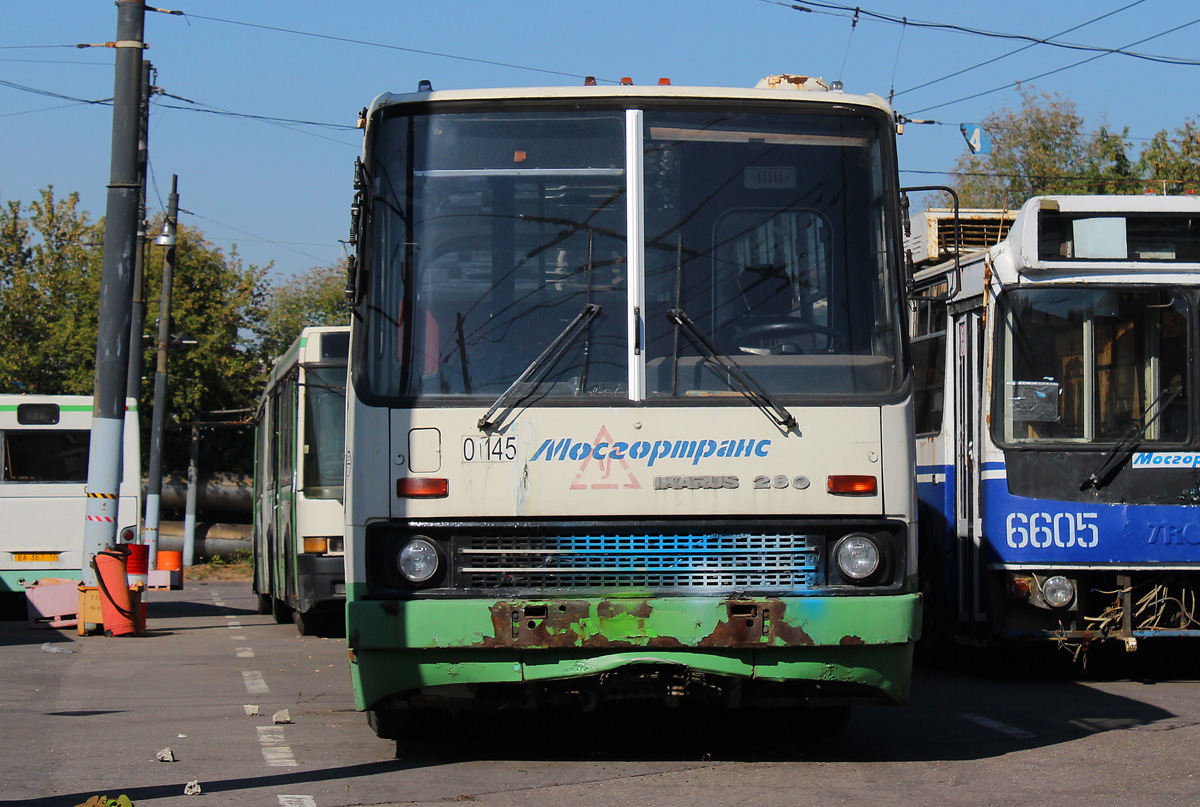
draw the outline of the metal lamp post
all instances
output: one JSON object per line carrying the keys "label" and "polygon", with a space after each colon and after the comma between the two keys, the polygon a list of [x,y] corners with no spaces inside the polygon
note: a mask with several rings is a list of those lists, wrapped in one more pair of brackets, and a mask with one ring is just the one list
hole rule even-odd
{"label": "metal lamp post", "polygon": [[162,232],[153,243],[165,247],[156,348],[157,358],[154,386],[154,396],[144,529],[145,542],[147,546],[147,565],[150,570],[157,569],[162,481],[162,461],[166,406],[167,358],[170,335],[170,309],[176,248],[176,234],[178,207],[177,176],[173,174],[171,191],[168,200],[168,209]]}

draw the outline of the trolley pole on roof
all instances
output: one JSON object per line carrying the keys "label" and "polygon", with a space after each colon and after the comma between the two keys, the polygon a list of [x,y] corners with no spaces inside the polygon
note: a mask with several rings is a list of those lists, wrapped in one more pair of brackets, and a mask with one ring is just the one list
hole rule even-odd
{"label": "trolley pole on roof", "polygon": [[145,6],[142,0],[117,0],[118,19],[115,48],[115,67],[110,175],[107,196],[104,245],[95,367],[94,402],[88,468],[82,574],[86,585],[96,585],[96,574],[92,564],[92,556],[116,544],[119,485],[121,475],[132,294],[140,184],[138,175],[139,111],[141,94]]}
{"label": "trolley pole on roof", "polygon": [[144,538],[146,544],[148,569],[156,569],[160,521],[163,445],[167,399],[167,361],[170,338],[170,309],[176,251],[178,203],[177,176],[173,174],[171,191],[168,198],[168,209],[161,234],[154,243],[165,247],[156,347],[157,359],[154,383],[154,396],[145,509]]}

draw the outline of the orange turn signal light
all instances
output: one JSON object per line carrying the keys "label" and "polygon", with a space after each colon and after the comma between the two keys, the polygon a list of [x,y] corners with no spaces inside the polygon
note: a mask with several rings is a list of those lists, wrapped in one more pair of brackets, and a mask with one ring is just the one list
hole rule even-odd
{"label": "orange turn signal light", "polygon": [[448,493],[448,480],[444,478],[403,478],[397,480],[396,487],[398,497],[405,498],[433,498],[446,497]]}
{"label": "orange turn signal light", "polygon": [[845,495],[876,495],[878,488],[877,478],[869,475],[829,475],[827,479],[827,491],[832,494]]}

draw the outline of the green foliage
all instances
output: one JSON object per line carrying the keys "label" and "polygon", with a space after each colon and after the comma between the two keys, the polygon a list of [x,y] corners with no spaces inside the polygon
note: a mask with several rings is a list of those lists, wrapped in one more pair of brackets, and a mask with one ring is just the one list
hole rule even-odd
{"label": "green foliage", "polygon": [[1188,121],[1171,136],[1164,130],[1158,133],[1135,159],[1131,157],[1128,128],[1115,133],[1104,127],[1090,133],[1072,102],[1055,95],[1021,89],[1021,110],[1003,109],[984,118],[983,125],[992,136],[992,153],[976,155],[966,151],[954,165],[952,182],[964,208],[1015,208],[1035,194],[1140,194],[1144,189],[1159,193],[1172,194],[1200,190],[1200,133],[1195,120]]}
{"label": "green foliage", "polygon": [[1178,194],[1189,192],[1200,192],[1200,130],[1197,125],[1197,120],[1187,121],[1175,131],[1174,137],[1169,136],[1165,130],[1159,131],[1143,150],[1138,160],[1138,169],[1148,185],[1159,193]]}
{"label": "green foliage", "polygon": [[[246,474],[252,471],[251,423],[267,370],[306,325],[349,324],[349,313],[344,304],[345,265],[319,266],[298,277],[270,284],[266,269],[244,265],[234,249],[228,254],[207,241],[200,230],[180,225],[177,232],[170,310],[170,333],[184,335],[191,344],[173,346],[167,351],[168,398],[163,460],[165,474],[182,474],[188,462],[191,422],[222,423],[202,430],[202,469]],[[49,187],[26,207],[14,200],[0,208],[0,391],[48,394],[91,394],[93,388],[104,231],[78,208],[78,194],[59,199]],[[143,454],[149,452],[162,278],[166,249],[150,246],[145,250],[143,294],[146,303],[140,350],[142,371],[139,403],[143,418]],[[158,232],[160,221],[148,230]]]}
{"label": "green foliage", "polygon": [[298,336],[304,327],[317,326],[350,325],[350,313],[345,301],[346,261],[334,265],[316,267],[284,284],[274,286],[269,293],[266,320],[264,324],[262,347],[264,354],[270,357],[282,354]]}
{"label": "green foliage", "polygon": [[123,794],[117,798],[110,798],[104,795],[96,795],[91,797],[86,801],[76,807],[134,807],[133,803],[127,795]]}
{"label": "green foliage", "polygon": [[[76,193],[61,200],[49,187],[27,208],[12,200],[0,208],[0,391],[51,394],[91,394],[94,384],[96,343],[103,254],[103,224],[92,224],[79,208]],[[168,350],[168,414],[163,457],[165,473],[181,473],[187,466],[191,420],[250,420],[259,395],[266,360],[261,345],[269,290],[264,269],[243,266],[235,251],[227,255],[191,227],[179,226],[171,300],[171,332],[186,334],[197,343]],[[141,348],[142,383],[139,400],[143,429],[143,453],[148,451],[156,362],[157,323],[165,249],[149,246],[145,253],[144,292],[146,311]],[[253,468],[249,425],[243,428],[205,431],[203,460],[206,469],[245,473]]]}
{"label": "green foliage", "polygon": [[24,216],[20,202],[10,201],[0,211],[0,391],[46,394],[89,394],[93,388],[102,247],[102,227],[89,223],[86,213],[78,210],[78,194],[56,200],[52,188],[46,188]]}
{"label": "green foliage", "polygon": [[1104,128],[1089,134],[1073,103],[1058,96],[1021,89],[1021,109],[1015,112],[1007,107],[984,118],[983,125],[992,136],[992,148],[989,154],[962,154],[955,164],[953,185],[958,192],[962,206],[968,208],[1015,208],[1030,196],[1042,193],[1066,194],[1119,193],[1130,191],[1129,181],[1134,178],[1133,167],[1128,157],[1128,131],[1113,134]]}
{"label": "green foliage", "polygon": [[[268,294],[265,269],[244,266],[234,250],[228,255],[205,240],[196,228],[178,226],[170,308],[171,334],[181,334],[194,343],[170,347],[167,359],[168,384],[167,429],[164,439],[164,469],[180,474],[187,465],[191,421],[230,423],[250,419],[259,396],[264,358],[257,339],[265,320],[265,304]],[[161,305],[162,271],[166,250],[155,247],[148,249],[144,273],[146,308],[141,401],[144,424],[152,411],[159,310]],[[206,469],[245,473],[252,470],[252,451],[249,425],[239,428],[206,429],[200,438],[204,441],[203,460]]]}

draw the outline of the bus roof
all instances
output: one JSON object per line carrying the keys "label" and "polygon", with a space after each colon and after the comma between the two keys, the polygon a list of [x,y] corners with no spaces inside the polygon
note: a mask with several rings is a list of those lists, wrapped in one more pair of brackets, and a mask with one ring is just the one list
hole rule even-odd
{"label": "bus roof", "polygon": [[817,79],[810,79],[799,86],[788,76],[773,76],[762,80],[757,87],[748,88],[660,85],[628,85],[494,88],[381,94],[371,104],[369,115],[384,107],[407,104],[476,101],[549,100],[578,99],[592,100],[629,99],[756,100],[787,103],[800,102],[816,102],[836,105],[873,107],[891,116],[893,110],[883,98],[872,93],[861,95],[848,94],[839,89],[824,89],[824,83]]}

